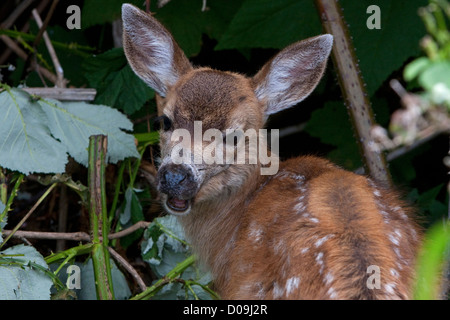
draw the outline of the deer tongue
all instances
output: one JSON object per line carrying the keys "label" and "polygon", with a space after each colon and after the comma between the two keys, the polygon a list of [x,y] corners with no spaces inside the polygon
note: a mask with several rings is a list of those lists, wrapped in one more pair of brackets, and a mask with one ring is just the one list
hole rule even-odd
{"label": "deer tongue", "polygon": [[172,197],[167,199],[167,204],[172,210],[178,211],[182,211],[180,212],[187,210],[189,206],[189,200],[187,200]]}

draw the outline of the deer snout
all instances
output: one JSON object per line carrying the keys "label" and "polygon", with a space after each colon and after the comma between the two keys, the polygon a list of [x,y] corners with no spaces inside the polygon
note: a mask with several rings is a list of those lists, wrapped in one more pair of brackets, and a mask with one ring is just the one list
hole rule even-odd
{"label": "deer snout", "polygon": [[169,212],[177,214],[184,213],[190,208],[191,202],[197,193],[198,188],[194,173],[192,171],[189,167],[184,165],[169,164],[160,168],[158,172],[158,188],[161,193],[167,195],[167,197],[163,197],[166,206],[169,210]]}

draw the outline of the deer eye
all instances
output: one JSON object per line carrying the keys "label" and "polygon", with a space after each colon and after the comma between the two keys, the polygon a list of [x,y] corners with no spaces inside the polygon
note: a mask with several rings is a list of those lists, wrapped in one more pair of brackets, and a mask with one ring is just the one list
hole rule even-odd
{"label": "deer eye", "polygon": [[167,116],[163,115],[164,116],[161,116],[154,118],[153,123],[154,129],[158,131],[162,129],[165,131],[167,131],[171,129],[172,127],[172,121]]}

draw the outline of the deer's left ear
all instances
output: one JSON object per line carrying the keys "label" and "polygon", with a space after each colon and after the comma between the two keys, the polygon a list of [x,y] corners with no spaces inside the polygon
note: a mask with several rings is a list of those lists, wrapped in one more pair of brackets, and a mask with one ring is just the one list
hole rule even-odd
{"label": "deer's left ear", "polygon": [[266,105],[265,113],[267,116],[278,112],[294,105],[306,98],[314,89],[319,82],[325,69],[328,57],[331,51],[333,40],[333,35],[326,34],[301,41],[293,44],[283,50],[267,63],[263,67],[253,78],[256,97]]}

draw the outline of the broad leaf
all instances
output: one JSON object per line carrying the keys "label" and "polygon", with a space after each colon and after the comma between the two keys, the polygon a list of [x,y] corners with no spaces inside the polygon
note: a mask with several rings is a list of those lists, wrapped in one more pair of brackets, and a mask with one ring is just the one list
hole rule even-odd
{"label": "broad leaf", "polygon": [[[80,289],[76,288],[70,289],[75,293],[78,300],[97,300],[95,285],[95,279],[92,261],[90,257],[85,263],[77,262],[72,263],[80,268]],[[128,299],[131,295],[131,292],[125,277],[112,259],[110,259],[112,281],[114,291],[115,299],[120,300]],[[58,277],[62,283],[66,283],[70,274],[66,271],[70,264],[64,265],[58,273]],[[49,268],[53,271],[59,267],[59,263],[52,263]]]}
{"label": "broad leaf", "polygon": [[223,49],[246,48],[251,47],[274,48],[282,48],[298,40],[313,36],[321,33],[321,27],[317,12],[312,1],[302,0],[282,0],[278,1],[268,0],[246,0],[241,7],[233,19],[227,31],[225,32],[216,48],[218,50]]}
{"label": "broad leaf", "polygon": [[48,119],[40,106],[32,99],[30,95],[20,90],[15,89],[11,89],[0,92],[0,166],[27,174],[35,172],[44,173],[59,173],[64,172],[67,161],[67,147],[52,137],[48,124]]}
{"label": "broad leaf", "polygon": [[114,163],[127,157],[139,157],[135,144],[133,136],[121,130],[132,130],[132,123],[122,114],[116,110],[106,106],[92,105],[82,102],[60,102],[56,100],[43,100],[37,99],[20,90],[8,88],[0,94],[0,166],[8,169],[26,174],[35,173],[63,173],[68,160],[67,153],[80,163],[87,165],[88,154],[87,149],[90,135],[99,134],[108,135],[108,158],[110,162]]}
{"label": "broad leaf", "polygon": [[[373,0],[362,0],[358,1],[350,0],[344,0],[340,2],[343,9],[343,15],[349,27],[359,61],[360,68],[366,82],[369,95],[373,94],[392,72],[400,68],[409,57],[417,55],[420,51],[418,44],[421,37],[425,35],[425,30],[421,21],[417,14],[418,8],[427,4],[427,0]],[[323,33],[318,11],[314,6],[314,2],[306,0],[246,0],[217,45],[216,49],[228,49],[254,47],[271,48],[281,49],[293,42]],[[381,29],[368,29],[366,23],[370,15],[366,13],[367,7],[371,5],[379,5],[381,12]]]}
{"label": "broad leaf", "polygon": [[91,86],[97,89],[97,94],[95,103],[113,106],[123,111],[127,114],[132,114],[141,108],[145,102],[154,97],[154,91],[147,86],[141,79],[136,76],[127,63],[127,61],[122,48],[116,48],[108,51],[102,54],[94,56],[86,60],[83,66],[85,72],[85,76]]}
{"label": "broad leaf", "polygon": [[46,300],[50,299],[50,289],[53,283],[51,279],[41,268],[37,268],[38,265],[47,271],[48,267],[40,253],[30,246],[18,245],[5,250],[0,253],[0,300]]}
{"label": "broad leaf", "polygon": [[[151,268],[159,277],[163,277],[179,263],[186,259],[190,255],[189,248],[185,241],[185,234],[177,218],[169,215],[160,218],[156,218],[145,232],[141,250],[144,261],[150,264]],[[176,283],[172,283],[162,288],[154,297],[154,299],[193,299],[194,297],[190,291]],[[192,280],[202,285],[207,285],[212,279],[210,274],[201,270],[194,264],[186,269],[180,277],[185,280]],[[191,285],[190,289],[194,291],[196,296],[201,299],[211,299],[211,296],[207,293],[199,285]]]}
{"label": "broad leaf", "polygon": [[[401,68],[408,58],[416,56],[420,53],[419,43],[421,39],[426,33],[425,29],[421,20],[417,13],[419,8],[428,5],[428,0],[362,0],[358,1],[350,0],[342,0],[341,5],[344,9],[343,13],[347,23],[356,48],[356,54],[360,62],[360,68],[365,81],[367,85],[367,91],[371,97],[384,81],[395,71]],[[381,13],[381,29],[368,29],[366,23],[371,14],[365,13],[369,5],[379,5]]]}
{"label": "broad leaf", "polygon": [[109,107],[100,105],[92,105],[82,102],[67,102],[63,103],[56,100],[47,99],[49,100],[39,100],[39,104],[47,116],[48,122],[52,135],[66,145],[69,153],[76,161],[86,166],[88,163],[88,154],[87,150],[90,136],[100,134],[108,136],[108,151],[107,155],[108,162],[115,163],[127,157],[140,157],[136,149],[133,136],[124,132],[122,130],[132,130],[132,123],[122,114],[118,111]]}

